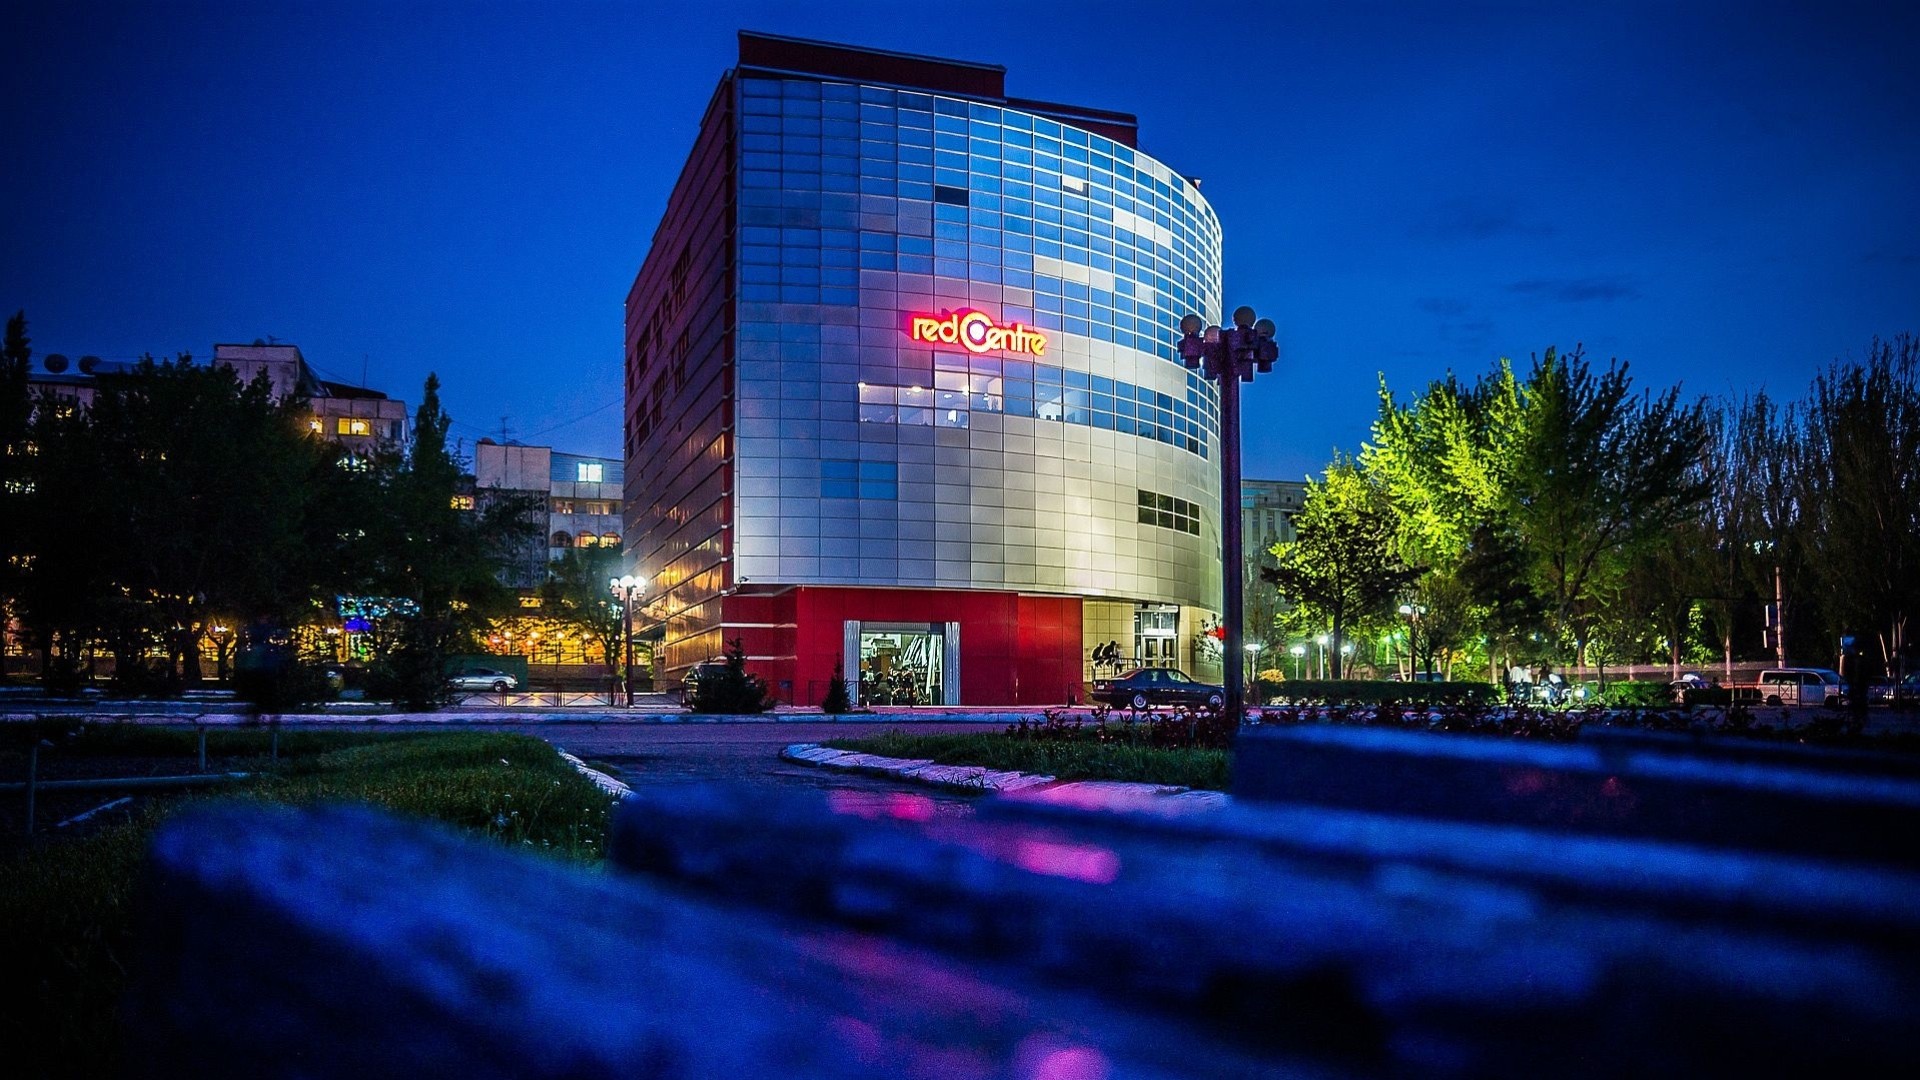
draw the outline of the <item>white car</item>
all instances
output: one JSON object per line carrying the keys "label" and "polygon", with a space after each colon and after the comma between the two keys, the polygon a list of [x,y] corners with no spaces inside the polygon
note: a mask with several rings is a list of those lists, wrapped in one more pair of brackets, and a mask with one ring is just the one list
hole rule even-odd
{"label": "white car", "polygon": [[517,688],[518,683],[517,678],[511,674],[499,670],[477,667],[469,667],[456,674],[449,676],[448,685],[455,689],[470,690],[489,690],[499,694]]}
{"label": "white car", "polygon": [[1763,702],[1769,706],[1792,705],[1839,705],[1846,690],[1838,673],[1830,669],[1808,668],[1765,669],[1760,675],[1759,690]]}

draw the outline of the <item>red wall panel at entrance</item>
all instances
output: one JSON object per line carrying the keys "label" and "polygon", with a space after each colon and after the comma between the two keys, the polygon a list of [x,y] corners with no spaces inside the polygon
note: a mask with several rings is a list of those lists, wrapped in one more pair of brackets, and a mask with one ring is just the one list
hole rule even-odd
{"label": "red wall panel at entrance", "polygon": [[752,664],[784,698],[798,704],[817,704],[843,652],[845,621],[896,623],[957,623],[960,627],[960,702],[966,705],[1057,704],[1080,692],[1082,657],[1081,603],[1078,597],[1034,597],[1005,592],[824,587],[799,587],[776,594],[734,593],[725,600],[726,637],[741,639]]}

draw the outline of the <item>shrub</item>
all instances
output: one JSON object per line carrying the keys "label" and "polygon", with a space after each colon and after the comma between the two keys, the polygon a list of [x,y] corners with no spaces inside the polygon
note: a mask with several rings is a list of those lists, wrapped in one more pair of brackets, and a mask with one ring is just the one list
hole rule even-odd
{"label": "shrub", "polygon": [[236,671],[232,681],[236,697],[254,707],[257,712],[270,714],[297,711],[303,707],[331,700],[335,694],[323,667],[302,661],[290,661],[283,664],[246,667]]}
{"label": "shrub", "polygon": [[833,714],[843,714],[851,709],[850,693],[844,674],[843,665],[837,662],[825,696],[821,704],[822,713]]}
{"label": "shrub", "polygon": [[713,714],[748,714],[764,712],[774,704],[765,681],[745,670],[743,645],[739,638],[723,645],[723,663],[720,670],[701,675],[693,681],[693,686],[686,699],[686,707],[694,713]]}
{"label": "shrub", "polygon": [[1287,683],[1278,689],[1275,697],[1296,704],[1355,704],[1492,705],[1500,699],[1496,689],[1491,683],[1466,681],[1430,683],[1383,680],[1301,680]]}
{"label": "shrub", "polygon": [[1612,707],[1639,708],[1664,707],[1675,703],[1668,682],[1656,680],[1622,680],[1609,683],[1603,688],[1595,684],[1588,684],[1588,700]]}

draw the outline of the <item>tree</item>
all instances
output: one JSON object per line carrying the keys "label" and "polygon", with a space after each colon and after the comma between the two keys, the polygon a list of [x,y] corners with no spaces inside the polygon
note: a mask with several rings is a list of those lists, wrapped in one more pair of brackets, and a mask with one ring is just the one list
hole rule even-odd
{"label": "tree", "polygon": [[704,714],[756,714],[765,711],[774,704],[765,682],[759,676],[746,672],[743,645],[739,638],[723,644],[723,661],[716,671],[703,665],[700,674],[692,681],[692,689],[686,699],[686,707],[692,712]]}
{"label": "tree", "polygon": [[836,661],[833,674],[821,704],[822,712],[826,714],[844,714],[852,708],[850,693],[841,662]]}
{"label": "tree", "polygon": [[487,620],[510,609],[510,592],[500,581],[499,568],[529,531],[525,499],[501,496],[470,512],[454,507],[462,469],[446,443],[450,419],[440,405],[438,376],[428,375],[409,447],[385,446],[363,462],[348,460],[347,468],[367,470],[379,512],[365,516],[359,544],[365,592],[405,601],[376,623],[373,638],[378,688],[409,708],[428,709],[449,699],[445,679],[449,662],[459,653],[476,649]]}
{"label": "tree", "polygon": [[131,373],[101,375],[85,419],[100,471],[97,481],[113,582],[139,602],[147,623],[126,625],[121,661],[134,663],[148,639],[163,645],[169,657],[165,680],[199,681],[199,645],[216,618],[264,619],[283,625],[305,613],[339,581],[339,565],[328,565],[338,523],[314,511],[328,502],[326,490],[349,481],[333,467],[330,447],[305,432],[306,403],[292,398],[276,401],[264,376],[243,385],[230,367],[196,365],[184,353],[171,362],[142,361]]}
{"label": "tree", "polygon": [[1903,666],[1913,614],[1920,609],[1920,469],[1920,341],[1908,334],[1892,341],[1874,340],[1864,363],[1835,364],[1815,379],[1799,427],[1795,501],[1804,520],[1798,531],[1809,559],[1812,582],[1828,605],[1821,619],[1828,642],[1846,634],[1877,637],[1879,660],[1891,669]]}
{"label": "tree", "polygon": [[1339,679],[1343,669],[1341,648],[1351,622],[1381,615],[1418,573],[1402,562],[1395,545],[1396,518],[1384,492],[1350,461],[1337,460],[1320,481],[1309,485],[1303,508],[1295,520],[1296,541],[1275,545],[1278,567],[1263,571],[1283,597],[1311,613],[1324,618],[1332,631],[1332,672]]}
{"label": "tree", "polygon": [[1695,466],[1706,447],[1708,433],[1702,404],[1682,405],[1677,387],[1661,395],[1633,396],[1627,365],[1614,360],[1603,373],[1594,372],[1579,349],[1562,357],[1551,348],[1535,363],[1521,395],[1522,420],[1512,454],[1503,461],[1502,495],[1494,524],[1510,533],[1525,556],[1526,576],[1562,637],[1572,642],[1576,660],[1582,663],[1596,621],[1631,557],[1697,515],[1709,491]]}
{"label": "tree", "polygon": [[548,578],[539,588],[543,610],[547,615],[595,642],[609,671],[619,668],[623,659],[625,614],[620,603],[610,592],[609,581],[619,573],[623,556],[615,548],[595,547],[591,548],[569,548],[560,560],[551,564]]}
{"label": "tree", "polygon": [[4,634],[17,607],[28,550],[25,541],[27,487],[31,482],[28,459],[31,449],[28,428],[32,411],[28,375],[31,351],[24,311],[8,319],[0,349],[0,634]]}

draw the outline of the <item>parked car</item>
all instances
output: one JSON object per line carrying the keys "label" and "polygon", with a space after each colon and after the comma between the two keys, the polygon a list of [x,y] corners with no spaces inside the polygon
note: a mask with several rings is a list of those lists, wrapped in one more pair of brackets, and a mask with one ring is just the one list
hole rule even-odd
{"label": "parked car", "polygon": [[503,693],[518,687],[518,679],[513,675],[503,671],[481,667],[470,667],[448,677],[448,685],[455,689],[470,690],[490,690],[496,693]]}
{"label": "parked car", "polygon": [[680,690],[680,703],[683,707],[688,705],[695,693],[698,683],[703,679],[715,677],[724,672],[726,665],[724,660],[716,658],[694,664],[683,678]]}
{"label": "parked car", "polygon": [[1111,679],[1096,680],[1089,695],[1091,700],[1118,707],[1128,707],[1138,710],[1157,705],[1182,705],[1220,708],[1225,700],[1224,689],[1220,686],[1196,682],[1178,669],[1155,667],[1140,667]]}
{"label": "parked car", "polygon": [[1684,672],[1677,678],[1669,682],[1668,687],[1672,700],[1678,703],[1687,702],[1687,694],[1716,689],[1720,685],[1708,676],[1698,672]]}
{"label": "parked car", "polygon": [[1839,674],[1831,669],[1809,668],[1782,668],[1763,670],[1758,681],[1761,698],[1767,706],[1796,705],[1837,705],[1842,703],[1846,689]]}
{"label": "parked car", "polygon": [[1913,672],[1896,682],[1888,680],[1875,683],[1870,690],[1870,701],[1885,701],[1897,704],[1910,704],[1920,700],[1920,672]]}

